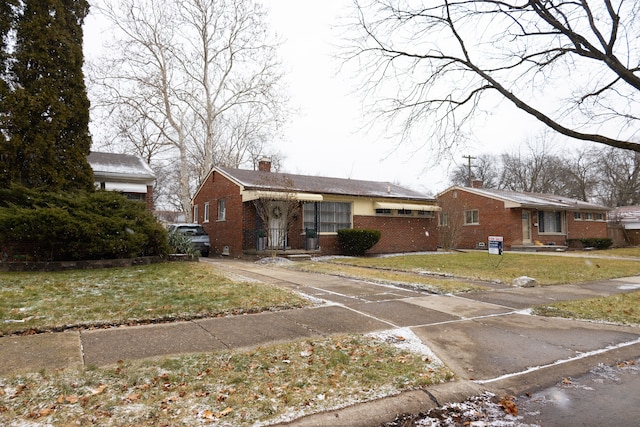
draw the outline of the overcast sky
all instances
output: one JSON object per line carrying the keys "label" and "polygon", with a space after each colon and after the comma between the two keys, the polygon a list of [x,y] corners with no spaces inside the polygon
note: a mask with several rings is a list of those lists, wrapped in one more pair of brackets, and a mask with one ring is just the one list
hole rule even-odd
{"label": "overcast sky", "polygon": [[[434,160],[427,148],[416,152],[414,146],[394,150],[397,141],[390,141],[364,129],[367,119],[363,116],[362,101],[354,91],[355,82],[349,73],[338,74],[339,61],[334,58],[342,30],[338,24],[351,0],[302,1],[298,0],[269,0],[265,4],[270,13],[272,28],[283,40],[281,56],[284,63],[292,106],[298,111],[291,119],[282,139],[274,144],[285,157],[283,172],[393,182],[433,196],[448,186],[449,163],[445,162],[434,166]],[[512,149],[541,130],[534,122],[514,110],[505,108],[493,117],[491,121],[478,126],[468,149],[463,149],[451,155],[455,162],[467,164],[462,155],[498,154]],[[108,35],[98,31],[99,27],[90,14],[85,27],[85,52],[90,56]]]}

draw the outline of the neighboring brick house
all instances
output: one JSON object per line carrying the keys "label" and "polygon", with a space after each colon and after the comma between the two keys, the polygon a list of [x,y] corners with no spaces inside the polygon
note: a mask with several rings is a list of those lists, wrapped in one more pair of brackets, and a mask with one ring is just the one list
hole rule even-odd
{"label": "neighboring brick house", "polygon": [[193,198],[194,222],[201,223],[210,236],[212,254],[239,256],[245,253],[269,253],[274,250],[305,250],[325,254],[338,254],[337,230],[347,228],[381,230],[381,240],[368,252],[373,254],[403,252],[430,251],[437,248],[435,211],[439,210],[434,200],[419,193],[390,183],[287,174],[271,172],[271,162],[262,160],[257,171],[216,167],[211,170]]}
{"label": "neighboring brick house", "polygon": [[147,209],[151,211],[154,209],[153,196],[153,188],[156,178],[155,174],[148,164],[139,156],[123,154],[96,152],[91,152],[87,158],[88,162],[93,170],[95,187],[99,189],[118,192],[133,200],[138,200],[146,203]]}
{"label": "neighboring brick house", "polygon": [[438,203],[442,210],[438,216],[440,241],[442,246],[471,249],[486,247],[489,236],[503,236],[505,249],[533,249],[543,247],[566,246],[569,239],[592,238],[607,238],[607,207],[555,195],[535,193],[524,193],[491,189],[454,186],[437,195]]}

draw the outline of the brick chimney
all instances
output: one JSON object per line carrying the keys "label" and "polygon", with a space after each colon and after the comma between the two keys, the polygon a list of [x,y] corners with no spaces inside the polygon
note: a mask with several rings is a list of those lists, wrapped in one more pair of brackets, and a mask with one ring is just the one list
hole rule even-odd
{"label": "brick chimney", "polygon": [[472,182],[472,188],[479,188],[477,189],[483,188],[483,181],[479,179],[474,179]]}
{"label": "brick chimney", "polygon": [[270,159],[265,157],[265,158],[260,159],[258,165],[258,170],[264,172],[270,172],[271,170],[271,161]]}

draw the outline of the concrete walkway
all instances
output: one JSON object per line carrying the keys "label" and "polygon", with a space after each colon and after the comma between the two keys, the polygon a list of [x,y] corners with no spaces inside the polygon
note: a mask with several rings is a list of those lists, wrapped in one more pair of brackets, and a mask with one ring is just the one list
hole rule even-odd
{"label": "concrete walkway", "polygon": [[324,302],[312,308],[164,324],[0,338],[0,376],[17,372],[80,366],[101,366],[113,364],[120,360],[145,358],[174,354],[245,348],[281,341],[343,333],[363,333],[408,327],[446,364],[456,373],[457,380],[424,392],[418,391],[338,411],[307,417],[292,423],[299,426],[335,424],[337,416],[343,424],[367,425],[393,418],[397,412],[422,411],[488,390],[498,394],[531,391],[557,383],[559,378],[581,374],[599,362],[610,364],[640,356],[640,328],[532,316],[525,310],[535,305],[558,301],[604,296],[640,289],[640,277],[635,277],[575,285],[528,288],[505,288],[454,296],[433,295],[425,292],[325,275],[303,273],[241,261],[204,259],[237,278],[262,281],[287,288]]}

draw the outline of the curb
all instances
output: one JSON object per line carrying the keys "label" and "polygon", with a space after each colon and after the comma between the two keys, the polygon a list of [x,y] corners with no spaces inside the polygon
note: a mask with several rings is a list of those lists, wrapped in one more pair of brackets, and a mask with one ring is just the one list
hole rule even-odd
{"label": "curb", "polygon": [[337,425],[347,425],[351,427],[368,427],[394,421],[398,415],[407,413],[416,414],[437,408],[448,403],[461,402],[473,396],[481,394],[486,389],[470,381],[453,381],[424,389],[401,392],[400,394],[342,408],[308,415],[285,423],[275,424],[275,426],[310,427]]}

